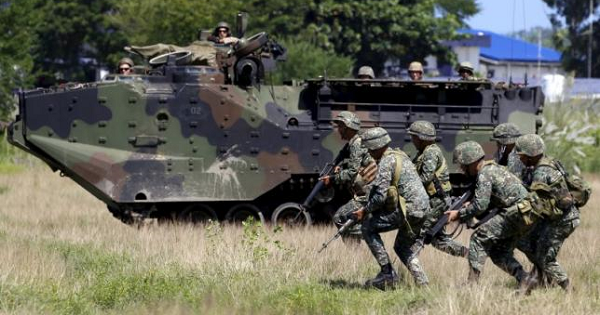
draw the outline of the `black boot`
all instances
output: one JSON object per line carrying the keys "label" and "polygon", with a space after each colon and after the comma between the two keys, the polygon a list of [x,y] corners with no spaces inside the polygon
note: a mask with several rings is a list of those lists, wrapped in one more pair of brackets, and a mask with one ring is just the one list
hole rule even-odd
{"label": "black boot", "polygon": [[374,287],[383,290],[394,288],[397,284],[399,280],[397,273],[392,269],[391,263],[386,265],[382,266],[382,269],[375,278],[368,280],[365,284],[366,287]]}
{"label": "black boot", "polygon": [[573,288],[569,280],[570,279],[566,279],[566,280],[559,282],[558,283],[559,286],[568,293],[571,293],[573,290]]}

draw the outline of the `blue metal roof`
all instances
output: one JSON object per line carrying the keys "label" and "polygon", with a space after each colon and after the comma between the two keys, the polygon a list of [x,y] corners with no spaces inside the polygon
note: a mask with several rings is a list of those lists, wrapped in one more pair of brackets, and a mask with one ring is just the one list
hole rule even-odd
{"label": "blue metal roof", "polygon": [[[487,47],[482,45],[480,48],[480,56],[494,60],[505,61],[538,62],[538,46],[521,40],[487,31],[474,29],[461,29],[457,31],[460,34],[468,34],[476,36],[489,36],[491,44]],[[541,47],[540,61],[546,63],[559,63],[561,58],[561,53],[553,49]]]}

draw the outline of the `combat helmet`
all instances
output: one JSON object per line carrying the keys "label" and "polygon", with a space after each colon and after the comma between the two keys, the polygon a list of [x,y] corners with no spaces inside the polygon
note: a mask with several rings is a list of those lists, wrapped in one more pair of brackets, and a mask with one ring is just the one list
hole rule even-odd
{"label": "combat helmet", "polygon": [[474,71],[474,68],[470,62],[466,61],[460,63],[458,69],[457,69],[459,73],[462,69],[463,70],[469,71],[472,75]]}
{"label": "combat helmet", "polygon": [[539,135],[535,134],[529,134],[518,137],[515,143],[515,151],[517,154],[524,155],[529,157],[533,157],[538,156],[544,153],[545,149],[545,145],[543,139]]}
{"label": "combat helmet", "polygon": [[516,139],[522,135],[519,129],[515,124],[511,123],[502,123],[494,128],[492,137],[489,139],[504,145],[511,144],[515,143]]}
{"label": "combat helmet", "polygon": [[423,73],[423,67],[421,63],[417,61],[414,61],[409,64],[408,71],[410,72],[414,71],[415,72],[419,71],[419,72]]}
{"label": "combat helmet", "polygon": [[367,76],[371,78],[369,79],[374,79],[375,77],[373,69],[369,66],[363,66],[359,68],[357,76],[359,77],[362,76]]}
{"label": "combat helmet", "polygon": [[468,141],[459,144],[454,150],[453,155],[453,162],[458,163],[462,165],[468,165],[478,161],[484,157],[485,153],[483,149],[480,144],[474,141]]}
{"label": "combat helmet", "polygon": [[431,122],[421,120],[413,122],[407,130],[408,134],[417,136],[419,139],[427,141],[435,141],[436,136],[436,132],[435,128]]}
{"label": "combat helmet", "polygon": [[228,23],[223,21],[222,21],[218,23],[215,29],[216,30],[218,30],[220,28],[226,28],[228,32],[230,31],[230,27]]}
{"label": "combat helmet", "polygon": [[347,111],[342,111],[332,120],[335,122],[339,122],[343,123],[346,127],[356,131],[360,131],[360,120],[354,113]]}
{"label": "combat helmet", "polygon": [[118,67],[119,66],[123,64],[126,64],[133,68],[134,64],[134,63],[131,58],[127,57],[122,57],[118,63]]}
{"label": "combat helmet", "polygon": [[380,149],[387,145],[391,142],[391,138],[386,130],[380,127],[375,127],[367,130],[361,135],[362,143],[367,149],[372,151]]}

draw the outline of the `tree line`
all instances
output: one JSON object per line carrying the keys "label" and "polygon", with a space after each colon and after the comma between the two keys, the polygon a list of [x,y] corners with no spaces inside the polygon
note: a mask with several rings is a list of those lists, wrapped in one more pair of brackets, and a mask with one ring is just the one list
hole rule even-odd
{"label": "tree line", "polygon": [[[325,69],[331,76],[346,76],[361,65],[369,64],[378,72],[383,69],[385,61],[391,58],[399,59],[404,66],[412,60],[422,60],[429,55],[437,56],[438,60],[452,62],[454,58],[442,41],[457,39],[456,29],[468,26],[465,21],[480,10],[476,0],[231,0],[224,1],[186,0],[0,0],[0,116],[5,118],[13,101],[12,93],[16,87],[52,86],[59,80],[70,81],[89,81],[94,79],[96,69],[104,67],[112,70],[119,59],[127,54],[122,48],[127,45],[146,45],[160,42],[181,45],[185,45],[196,40],[199,29],[211,29],[221,20],[234,24],[235,15],[239,10],[250,14],[248,34],[264,30],[272,37],[285,44],[288,49],[288,60],[274,76],[276,81],[321,75]],[[586,51],[582,46],[581,27],[585,25],[586,9],[582,2],[544,0],[557,11],[554,18],[556,46],[565,52],[565,65],[567,70],[579,70],[585,57],[579,50]],[[566,16],[567,27],[562,25],[558,16]]]}

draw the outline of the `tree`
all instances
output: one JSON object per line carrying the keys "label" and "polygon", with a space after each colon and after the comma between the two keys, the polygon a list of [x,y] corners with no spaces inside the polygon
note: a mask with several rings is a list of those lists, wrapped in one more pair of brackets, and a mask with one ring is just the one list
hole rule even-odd
{"label": "tree", "polygon": [[457,2],[448,0],[390,0],[386,1],[376,0],[317,0],[311,1],[255,0],[250,2],[250,13],[267,6],[266,14],[258,19],[258,23],[266,29],[269,24],[274,33],[284,36],[294,36],[298,34],[306,40],[331,52],[355,58],[359,66],[365,64],[370,65],[379,73],[385,61],[391,58],[406,60],[406,64],[414,59],[422,60],[430,54],[445,56],[449,51],[442,45],[442,41],[454,38],[456,29],[465,26],[464,19],[477,12],[478,8],[474,0],[461,0]]}
{"label": "tree", "polygon": [[553,28],[547,28],[539,26],[527,30],[523,30],[508,34],[510,37],[514,37],[519,38],[527,42],[538,45],[538,40],[541,34],[541,40],[542,40],[541,44],[543,47],[547,47],[551,48],[556,49],[555,43],[553,39],[555,35]]}
{"label": "tree", "polygon": [[352,58],[333,55],[329,53],[325,50],[305,41],[298,40],[297,38],[290,38],[282,41],[283,46],[287,48],[287,61],[277,63],[277,70],[273,72],[271,78],[267,73],[267,79],[276,84],[281,84],[284,80],[314,78],[326,73],[328,77],[339,78],[350,77],[354,63]]}
{"label": "tree", "polygon": [[27,0],[19,0],[19,5],[14,1],[6,1],[0,2],[0,42],[0,120],[6,120],[13,109],[15,101],[13,97],[13,90],[19,87],[30,87],[33,82],[33,76],[30,74],[33,68],[34,62],[30,52],[36,40],[36,36],[29,31],[32,27],[35,20],[36,11],[33,10],[35,1]]}
{"label": "tree", "polygon": [[[597,56],[600,54],[598,43],[600,39],[600,21],[599,17],[595,15],[591,21],[589,20],[590,10],[590,6],[589,1],[549,0],[543,0],[547,5],[557,11],[550,16],[552,25],[555,30],[554,41],[557,48],[563,53],[562,58],[562,62],[565,69],[569,71],[575,71],[575,75],[582,76],[587,75],[589,34],[589,24],[593,22],[594,35],[592,39],[592,57]],[[600,76],[600,61],[596,58],[592,60],[592,76]],[[592,4],[594,13],[600,5],[600,0],[594,0]],[[563,24],[561,17],[565,19]]]}

